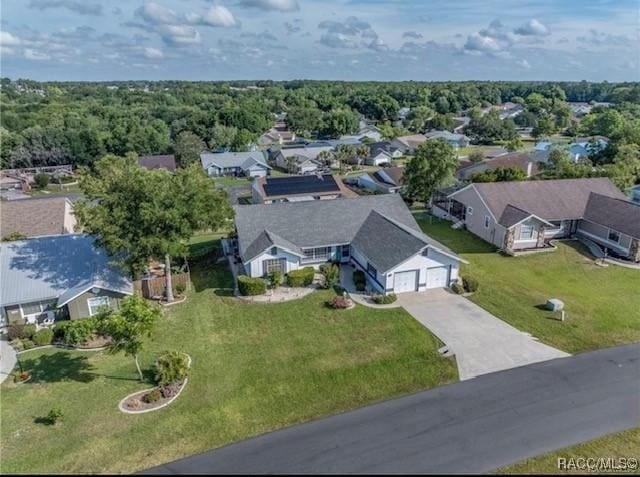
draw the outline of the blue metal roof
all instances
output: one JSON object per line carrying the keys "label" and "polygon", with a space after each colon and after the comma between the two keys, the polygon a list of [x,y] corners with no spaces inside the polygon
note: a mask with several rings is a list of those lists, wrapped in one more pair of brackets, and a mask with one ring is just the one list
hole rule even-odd
{"label": "blue metal roof", "polygon": [[87,235],[73,234],[44,237],[12,242],[5,242],[0,245],[0,306],[6,306],[44,300],[58,300],[58,306],[62,306],[77,296],[94,287],[126,294],[132,294],[132,283],[124,271],[109,263],[109,258],[104,250],[95,246],[93,238]]}

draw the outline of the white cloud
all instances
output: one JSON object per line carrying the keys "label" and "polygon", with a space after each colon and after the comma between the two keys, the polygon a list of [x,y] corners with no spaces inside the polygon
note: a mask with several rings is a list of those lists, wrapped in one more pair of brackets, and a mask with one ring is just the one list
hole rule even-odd
{"label": "white cloud", "polygon": [[24,49],[24,56],[26,59],[39,61],[51,59],[50,55],[40,51],[29,48]]}
{"label": "white cloud", "polygon": [[530,63],[525,59],[521,59],[517,61],[517,64],[521,67],[525,69],[530,69],[531,67]]}
{"label": "white cloud", "polygon": [[546,36],[550,34],[548,27],[536,19],[531,19],[526,23],[515,29],[514,33],[524,36]]}
{"label": "white cloud", "polygon": [[102,6],[98,3],[90,3],[85,1],[67,0],[31,0],[28,7],[31,8],[42,10],[54,8],[64,8],[79,14],[82,15],[103,15]]}
{"label": "white cloud", "polygon": [[210,26],[219,27],[229,27],[236,26],[237,22],[233,15],[226,7],[218,5],[213,5],[210,9],[201,19],[198,23]]}
{"label": "white cloud", "polygon": [[154,24],[170,24],[179,23],[178,17],[175,11],[154,2],[148,2],[136,10],[136,14],[148,22]]}
{"label": "white cloud", "polygon": [[192,26],[184,25],[163,25],[159,27],[159,32],[165,42],[169,44],[179,45],[196,44],[201,43],[201,36],[197,29]]}
{"label": "white cloud", "polygon": [[287,11],[296,11],[300,9],[299,5],[297,0],[241,0],[239,5],[249,7],[255,7],[264,10]]}
{"label": "white cloud", "polygon": [[163,53],[160,49],[152,47],[145,47],[143,51],[143,55],[147,58],[150,59],[157,59],[165,57]]}
{"label": "white cloud", "polygon": [[9,47],[10,46],[16,46],[20,44],[21,42],[20,38],[17,37],[9,32],[4,31],[0,31],[0,45]]}
{"label": "white cloud", "polygon": [[499,44],[497,40],[489,36],[485,36],[480,34],[473,34],[468,36],[467,40],[464,46],[465,50],[475,51],[487,53],[492,53],[500,51],[502,48]]}

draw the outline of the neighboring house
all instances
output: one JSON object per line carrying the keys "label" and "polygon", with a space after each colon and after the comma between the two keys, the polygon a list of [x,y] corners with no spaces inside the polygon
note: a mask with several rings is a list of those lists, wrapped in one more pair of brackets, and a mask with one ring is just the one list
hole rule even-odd
{"label": "neighboring house", "polygon": [[470,144],[470,139],[466,135],[462,134],[452,133],[448,131],[431,131],[425,134],[427,140],[443,139],[450,145],[455,148],[459,148],[466,147]]}
{"label": "neighboring house", "polygon": [[592,156],[601,152],[608,146],[609,142],[608,138],[598,136],[591,138],[579,138],[574,142],[569,145],[569,152],[571,157],[574,162],[577,162],[581,160],[588,159]]}
{"label": "neighboring house", "polygon": [[506,102],[498,106],[494,107],[499,111],[500,119],[504,120],[509,118],[513,118],[517,116],[522,113],[524,109],[522,105],[516,103],[510,102]]}
{"label": "neighboring house", "polygon": [[458,168],[455,174],[459,180],[469,180],[475,174],[481,173],[487,170],[493,170],[502,167],[507,168],[514,167],[523,171],[527,177],[531,177],[539,173],[539,163],[534,154],[514,152],[500,156],[494,159],[477,162],[465,162],[462,167]]}
{"label": "neighboring house", "polygon": [[459,117],[455,117],[454,120],[454,125],[452,131],[455,133],[461,133],[464,129],[469,123],[471,118],[466,116],[461,116]]}
{"label": "neighboring house", "polygon": [[356,145],[363,142],[367,141],[371,141],[378,142],[382,141],[383,135],[381,131],[377,127],[370,125],[363,124],[362,127],[357,134],[351,135],[344,135],[339,138],[339,141],[348,141],[345,143],[348,143]]}
{"label": "neighboring house", "polygon": [[371,289],[381,293],[399,293],[446,287],[457,280],[459,265],[462,259],[443,245],[422,233],[413,216],[399,195],[376,195],[351,199],[283,203],[268,205],[235,206],[238,253],[247,276],[262,277],[277,269],[284,273],[308,266],[317,267],[324,263],[332,261],[351,264],[365,273]]}
{"label": "neighboring house", "polygon": [[329,152],[333,150],[333,146],[320,144],[310,146],[291,148],[283,148],[275,152],[273,159],[277,167],[295,174],[307,174],[316,172],[321,167],[321,163],[317,158],[324,151]]}
{"label": "neighboring house", "polygon": [[252,200],[254,204],[267,204],[283,202],[297,202],[311,200],[326,200],[344,197],[349,198],[358,197],[356,193],[347,188],[339,177],[328,174],[318,175],[308,175],[285,177],[262,177],[254,181],[252,185]]}
{"label": "neighboring house", "polygon": [[414,134],[416,135],[402,136],[398,137],[392,140],[391,145],[401,151],[405,155],[410,154],[414,154],[416,148],[427,140],[426,136],[422,134]]}
{"label": "neighboring house", "polygon": [[399,109],[398,116],[398,120],[402,121],[406,120],[410,113],[411,112],[411,108],[409,107],[403,107]]}
{"label": "neighboring house", "polygon": [[636,262],[640,262],[640,204],[630,201],[625,198],[610,197],[592,192],[589,197],[582,220],[578,223],[577,235],[590,239],[606,249],[608,253]]}
{"label": "neighboring house", "polygon": [[256,151],[250,152],[232,152],[210,153],[204,153],[200,154],[202,166],[209,176],[215,177],[222,176],[230,176],[263,177],[270,174],[271,167],[267,165],[264,153]]}
{"label": "neighboring house", "polygon": [[[547,248],[549,239],[572,237],[582,230],[587,230],[586,219],[588,215],[587,205],[592,193],[620,200],[615,202],[620,209],[610,209],[610,215],[627,214],[630,209],[622,206],[621,201],[631,204],[608,178],[590,178],[513,182],[475,183],[449,194],[435,194],[433,202],[433,211],[434,215],[462,223],[473,233],[508,253],[520,250]],[[606,235],[600,237],[600,243],[606,246],[608,239]],[[635,216],[629,215],[626,220],[633,221]]]}
{"label": "neighboring house", "polygon": [[169,155],[153,155],[143,156],[139,157],[138,162],[140,166],[145,168],[151,170],[161,169],[169,171],[176,171],[176,162],[175,155],[171,154]]}
{"label": "neighboring house", "polygon": [[277,122],[275,126],[267,132],[260,137],[257,142],[259,146],[269,146],[273,144],[280,144],[280,145],[296,141],[296,136],[295,132],[289,130],[284,122]]}
{"label": "neighboring house", "polygon": [[640,203],[640,184],[631,188],[630,191],[629,196],[631,201],[635,202]]}
{"label": "neighboring house", "polygon": [[385,163],[392,163],[394,159],[402,157],[403,155],[402,151],[395,147],[389,141],[379,142],[369,144],[370,152],[369,157],[365,160],[365,164],[373,166],[378,166]]}
{"label": "neighboring house", "polygon": [[59,319],[69,318],[76,319],[95,315],[101,306],[117,308],[122,297],[133,294],[132,282],[125,273],[109,263],[109,258],[104,250],[95,246],[93,237],[76,234],[45,237],[2,243],[0,247],[0,303],[1,321],[8,322],[50,324],[54,318]]}
{"label": "neighboring house", "polygon": [[67,197],[52,197],[50,198],[41,198],[25,199],[3,202],[0,208],[0,232],[3,239],[13,234],[19,234],[25,237],[47,236],[73,233],[76,226],[76,219],[73,213],[73,205]]}
{"label": "neighboring house", "polygon": [[373,173],[364,174],[358,177],[358,186],[360,187],[374,192],[387,194],[400,192],[403,182],[404,167],[387,167]]}

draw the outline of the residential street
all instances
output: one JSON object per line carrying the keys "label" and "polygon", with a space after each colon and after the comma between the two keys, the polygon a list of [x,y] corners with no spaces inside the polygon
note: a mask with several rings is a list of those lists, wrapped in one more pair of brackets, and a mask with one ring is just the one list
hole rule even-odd
{"label": "residential street", "polygon": [[602,350],[485,375],[459,383],[380,403],[357,410],[292,427],[148,470],[149,473],[181,474],[196,473],[419,473],[483,473],[522,459],[619,431],[638,426],[640,421],[640,344]]}

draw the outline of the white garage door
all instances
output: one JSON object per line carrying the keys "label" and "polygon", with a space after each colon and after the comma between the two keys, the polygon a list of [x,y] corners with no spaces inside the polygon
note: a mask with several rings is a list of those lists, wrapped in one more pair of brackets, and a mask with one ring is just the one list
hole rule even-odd
{"label": "white garage door", "polygon": [[435,288],[441,288],[447,286],[448,271],[448,267],[437,267],[427,269],[427,279],[426,286],[428,289]]}
{"label": "white garage door", "polygon": [[417,290],[417,270],[411,270],[413,271],[396,272],[394,275],[394,293],[412,292]]}

